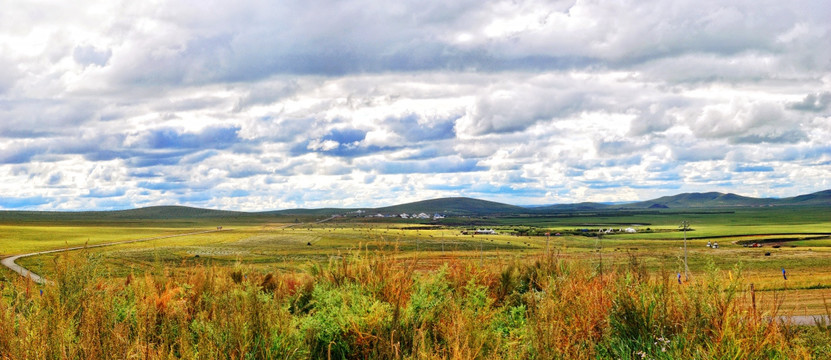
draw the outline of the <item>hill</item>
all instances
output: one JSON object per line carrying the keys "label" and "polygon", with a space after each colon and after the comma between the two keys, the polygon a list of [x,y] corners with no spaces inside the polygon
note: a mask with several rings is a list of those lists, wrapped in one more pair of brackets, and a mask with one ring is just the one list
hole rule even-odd
{"label": "hill", "polygon": [[702,193],[684,193],[672,196],[666,196],[651,200],[617,206],[615,208],[625,209],[626,208],[642,209],[647,208],[651,209],[662,208],[678,209],[679,208],[703,208],[736,207],[781,206],[826,206],[831,205],[831,190],[826,190],[818,192],[789,198],[775,199],[777,198],[762,198],[746,197],[731,193],[710,192]]}
{"label": "hill", "polygon": [[141,220],[183,220],[212,219],[253,216],[249,213],[178,206],[155,206],[128,210],[108,211],[60,212],[46,211],[0,211],[0,222],[30,221],[53,222],[76,221],[118,221]]}
{"label": "hill", "polygon": [[784,198],[777,201],[779,205],[831,205],[831,190],[826,190],[818,192],[789,198]]}
{"label": "hill", "polygon": [[356,209],[330,208],[307,209],[303,208],[296,208],[292,209],[279,210],[257,213],[264,215],[289,215],[296,216],[294,215],[305,216],[329,216],[337,214],[341,214],[357,210]]}
{"label": "hill", "polygon": [[435,213],[457,215],[484,215],[528,212],[528,210],[518,206],[511,205],[495,202],[463,197],[452,197],[427,200],[379,208],[369,209],[366,211],[376,212],[384,214],[415,213],[423,213],[431,214]]}
{"label": "hill", "polygon": [[624,208],[634,208],[638,209],[645,208],[671,208],[734,207],[759,206],[771,205],[775,199],[762,199],[742,196],[730,193],[710,192],[706,193],[684,193],[672,196],[666,196],[651,200],[623,205],[619,207]]}
{"label": "hill", "polygon": [[535,212],[558,212],[581,211],[600,210],[607,209],[613,206],[612,205],[590,202],[580,202],[582,203],[566,204],[559,204],[540,207],[535,208],[531,209]]}
{"label": "hill", "polygon": [[216,219],[247,219],[270,218],[276,216],[312,216],[316,217],[350,213],[361,210],[368,214],[380,213],[385,215],[423,213],[456,216],[540,214],[574,212],[679,209],[778,206],[831,206],[831,189],[819,192],[787,198],[756,198],[721,192],[685,193],[639,202],[614,205],[588,202],[532,207],[523,207],[496,202],[464,197],[454,197],[434,199],[377,208],[351,208],[292,209],[262,212],[243,212],[208,209],[180,206],[158,206],[116,211],[55,212],[33,211],[0,211],[0,222],[38,221],[43,222],[84,221],[183,220]]}

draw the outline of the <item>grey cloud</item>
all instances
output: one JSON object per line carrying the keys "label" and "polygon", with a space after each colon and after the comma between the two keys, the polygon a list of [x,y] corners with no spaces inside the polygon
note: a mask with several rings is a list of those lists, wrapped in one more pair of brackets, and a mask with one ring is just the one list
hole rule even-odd
{"label": "grey cloud", "polygon": [[24,148],[6,149],[0,154],[0,164],[20,164],[29,162],[35,156],[44,152],[43,148],[33,147],[22,147]]}
{"label": "grey cloud", "polygon": [[252,106],[259,105],[267,105],[283,99],[293,95],[300,90],[300,85],[295,81],[286,81],[288,82],[274,83],[269,82],[265,84],[251,86],[250,89],[246,95],[238,99],[234,106],[233,110],[237,112],[242,111]]}
{"label": "grey cloud", "polygon": [[78,63],[84,66],[94,65],[101,66],[105,66],[112,55],[112,51],[109,49],[98,49],[90,45],[79,45],[74,48],[73,53],[73,59]]}
{"label": "grey cloud", "polygon": [[26,99],[20,100],[0,100],[0,137],[27,138],[58,135],[77,132],[79,128],[89,121],[94,119],[99,105],[93,101],[85,100],[61,100],[57,99],[41,100]]}
{"label": "grey cloud", "polygon": [[467,134],[480,135],[491,133],[508,133],[522,131],[540,121],[549,120],[593,108],[588,94],[568,89],[560,89],[521,85],[514,90],[506,92],[495,89],[490,93],[479,98],[475,108],[467,117],[460,119],[457,123],[456,130]]}
{"label": "grey cloud", "polygon": [[382,174],[399,174],[422,173],[448,173],[471,172],[484,171],[488,169],[478,165],[476,160],[468,159],[463,159],[456,157],[444,157],[421,161],[388,161],[374,164],[364,163],[358,165],[362,170],[369,171],[375,170]]}
{"label": "grey cloud", "polygon": [[630,126],[629,135],[638,136],[664,131],[668,129],[677,122],[677,118],[673,115],[667,114],[666,109],[659,105],[652,105],[639,112],[637,117],[631,121]]}
{"label": "grey cloud", "polygon": [[[504,14],[493,13],[494,7],[475,2],[449,6],[440,2],[408,2],[392,4],[368,3],[364,1],[337,2],[282,2],[278,4],[239,4],[220,15],[195,12],[183,3],[172,3],[160,12],[172,19],[179,19],[189,37],[183,43],[171,44],[162,51],[124,53],[116,75],[131,84],[174,83],[201,83],[219,81],[250,81],[280,74],[335,76],[369,72],[441,70],[463,71],[550,70],[593,67],[603,63],[615,67],[688,53],[709,53],[730,55],[752,50],[772,53],[778,48],[772,39],[789,30],[797,20],[798,5],[771,4],[780,11],[762,12],[754,2],[718,6],[704,6],[692,1],[673,4],[641,2],[621,4],[622,10],[608,4],[576,3],[568,10],[557,4],[535,4],[531,8],[540,10],[542,28],[535,30],[526,29],[489,38],[475,39],[470,44],[454,43],[453,34],[463,33],[480,34],[486,31],[494,15],[525,15],[529,8],[520,4],[503,6]],[[429,14],[440,8],[453,8],[447,13],[432,19]],[[151,73],[143,69],[159,69]]]}
{"label": "grey cloud", "polygon": [[51,186],[55,186],[60,185],[61,181],[63,178],[63,174],[60,172],[55,172],[49,176],[46,182],[47,184]]}
{"label": "grey cloud", "polygon": [[704,138],[727,138],[733,144],[745,143],[760,143],[764,142],[777,143],[791,143],[806,140],[806,135],[795,118],[788,116],[781,105],[767,102],[759,102],[748,104],[733,104],[732,109],[726,111],[711,109],[705,110],[703,114],[695,120],[691,130],[698,136]]}
{"label": "grey cloud", "polygon": [[456,121],[461,115],[454,116],[446,119],[424,119],[416,114],[411,114],[406,116],[397,118],[387,118],[383,123],[388,126],[396,133],[400,135],[408,141],[413,142],[432,141],[437,140],[450,139],[456,136],[454,127]]}
{"label": "grey cloud", "polygon": [[172,112],[170,111],[182,112],[192,110],[216,109],[228,104],[228,100],[221,97],[211,96],[202,96],[185,99],[168,100],[155,105],[154,110],[161,112]]}
{"label": "grey cloud", "polygon": [[17,67],[15,63],[7,59],[0,55],[0,69],[3,69],[0,72],[0,95],[2,95],[12,88],[20,77],[23,75]]}
{"label": "grey cloud", "polygon": [[288,117],[278,117],[266,116],[261,118],[248,120],[240,130],[239,136],[250,139],[281,143],[295,142],[299,139],[306,139],[310,137],[310,132],[321,131],[329,124],[324,120],[313,117],[304,118]]}
{"label": "grey cloud", "polygon": [[706,161],[713,160],[721,160],[725,158],[728,150],[721,146],[711,146],[689,145],[680,144],[672,147],[672,155],[675,160],[690,162]]}
{"label": "grey cloud", "polygon": [[[690,188],[684,175],[691,166],[705,184],[732,180],[717,173],[738,173],[736,183],[759,172],[808,171],[829,162],[827,118],[831,100],[827,87],[829,50],[828,3],[763,1],[703,2],[698,1],[548,2],[413,1],[370,3],[364,0],[201,3],[174,0],[145,13],[145,7],[131,8],[128,15],[111,14],[105,27],[88,27],[105,46],[93,47],[74,35],[56,36],[43,53],[33,57],[23,50],[2,48],[0,81],[0,165],[5,181],[20,181],[21,194],[55,191],[87,176],[90,168],[107,168],[116,189],[127,189],[125,194],[89,191],[86,204],[156,203],[160,200],[204,202],[249,193],[252,209],[287,189],[319,191],[296,199],[334,204],[329,192],[366,192],[366,184],[416,194],[424,186],[411,178],[456,184],[482,184],[506,197],[541,194],[515,185],[534,179],[547,186],[644,189]],[[64,27],[62,18],[48,14],[19,23],[20,28]],[[146,18],[159,28],[140,27],[131,18]],[[817,187],[821,180],[805,178],[799,188]],[[447,192],[463,192],[471,186],[435,188]],[[0,21],[0,31],[7,32],[8,21]]]}
{"label": "grey cloud", "polygon": [[730,144],[750,144],[773,143],[796,143],[807,140],[807,135],[802,130],[787,130],[776,128],[771,128],[767,129],[763,129],[744,135],[729,138]]}
{"label": "grey cloud", "polygon": [[265,175],[273,172],[258,164],[228,164],[228,177],[237,179],[242,178],[247,178],[260,175]]}
{"label": "grey cloud", "polygon": [[812,112],[821,112],[827,110],[831,104],[831,92],[823,92],[819,93],[815,93],[806,95],[802,101],[790,104],[789,108],[796,110]]}
{"label": "grey cloud", "polygon": [[618,138],[614,139],[604,139],[595,141],[595,147],[599,154],[606,155],[616,155],[629,154],[642,151],[650,145],[645,143],[641,144],[626,139]]}

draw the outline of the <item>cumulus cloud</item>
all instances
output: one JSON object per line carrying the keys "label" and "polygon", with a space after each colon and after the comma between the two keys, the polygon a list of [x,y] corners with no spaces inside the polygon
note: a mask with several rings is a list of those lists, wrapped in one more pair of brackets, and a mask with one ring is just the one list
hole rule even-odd
{"label": "cumulus cloud", "polygon": [[801,101],[790,104],[790,108],[797,110],[813,112],[821,112],[827,110],[831,104],[831,92],[823,92],[821,93],[815,93],[806,95],[805,98]]}
{"label": "cumulus cloud", "polygon": [[112,51],[109,49],[98,49],[90,45],[84,45],[80,46],[76,46],[73,51],[73,59],[78,63],[84,66],[94,65],[101,66],[105,66],[112,55]]}
{"label": "cumulus cloud", "polygon": [[800,128],[797,117],[787,114],[781,104],[766,102],[755,102],[751,103],[739,102],[734,102],[727,107],[717,106],[706,108],[693,124],[693,130],[696,135],[705,138],[726,138],[732,143],[794,143],[807,139],[804,130]]}
{"label": "cumulus cloud", "polygon": [[15,2],[0,12],[0,187],[2,208],[67,209],[106,209],[174,203],[255,211],[302,206],[369,206],[441,196],[466,195],[524,204],[565,202],[638,200],[681,191],[725,190],[742,193],[768,187],[767,195],[784,196],[824,189],[823,175],[831,169],[829,111],[831,104],[831,27],[827,20],[830,4],[820,1],[626,1],[613,3],[576,1],[330,1],[234,2],[177,0],[151,7],[132,2],[91,1],[70,4]]}

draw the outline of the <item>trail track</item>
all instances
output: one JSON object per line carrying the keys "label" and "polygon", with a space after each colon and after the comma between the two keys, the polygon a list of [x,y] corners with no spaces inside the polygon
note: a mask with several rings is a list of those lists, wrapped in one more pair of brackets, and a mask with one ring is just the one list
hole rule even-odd
{"label": "trail track", "polygon": [[2,259],[0,262],[4,266],[24,277],[28,277],[33,281],[39,284],[47,284],[52,282],[14,262],[21,258],[46,254],[100,247],[111,246],[115,245],[140,242],[195,235],[224,231],[230,231],[230,229],[224,229],[222,230],[210,230],[193,232],[189,233],[138,239],[79,246],[70,247],[10,256]]}

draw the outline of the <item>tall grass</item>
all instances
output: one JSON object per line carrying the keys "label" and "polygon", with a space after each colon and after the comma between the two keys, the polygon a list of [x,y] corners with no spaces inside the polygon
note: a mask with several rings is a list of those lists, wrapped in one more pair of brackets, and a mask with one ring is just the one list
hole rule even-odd
{"label": "tall grass", "polygon": [[223,268],[197,266],[180,273],[162,268],[121,278],[110,278],[100,260],[89,254],[59,256],[52,279],[57,284],[41,288],[20,278],[4,284],[0,301],[0,356],[4,359],[159,359],[163,358],[222,359],[583,359],[590,358],[645,359],[711,358],[736,359],[770,358],[793,359],[828,356],[831,332],[828,326],[797,327],[768,320],[777,314],[759,314],[750,304],[739,272],[723,278],[725,273],[714,268],[690,283],[679,284],[666,273],[647,273],[634,257],[628,265],[601,270],[583,263],[536,257],[503,265],[478,266],[478,261],[451,260],[434,271],[416,271],[417,259],[396,260],[382,252],[363,251],[295,273],[261,273],[242,266]]}

